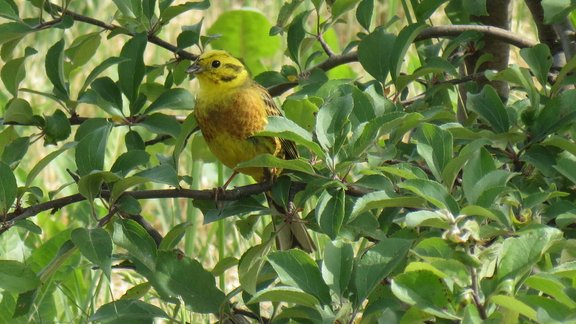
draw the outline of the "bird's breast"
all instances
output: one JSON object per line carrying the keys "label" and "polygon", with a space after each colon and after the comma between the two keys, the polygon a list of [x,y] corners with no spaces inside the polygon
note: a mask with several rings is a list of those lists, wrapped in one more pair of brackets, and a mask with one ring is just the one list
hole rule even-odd
{"label": "bird's breast", "polygon": [[216,133],[227,134],[232,138],[241,140],[247,138],[264,129],[267,123],[267,117],[265,108],[259,96],[254,97],[240,92],[232,96],[217,98],[211,98],[211,100],[205,100],[199,97],[195,111],[195,116],[199,126],[204,136],[208,142],[214,137]]}

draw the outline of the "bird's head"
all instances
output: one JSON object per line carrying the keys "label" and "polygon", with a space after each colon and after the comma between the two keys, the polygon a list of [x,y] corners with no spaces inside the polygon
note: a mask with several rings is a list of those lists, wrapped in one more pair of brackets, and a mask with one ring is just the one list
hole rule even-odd
{"label": "bird's head", "polygon": [[187,70],[188,73],[194,74],[199,81],[201,89],[219,89],[221,90],[233,88],[243,85],[249,77],[247,70],[241,62],[227,52],[220,50],[211,50],[203,53],[198,58]]}

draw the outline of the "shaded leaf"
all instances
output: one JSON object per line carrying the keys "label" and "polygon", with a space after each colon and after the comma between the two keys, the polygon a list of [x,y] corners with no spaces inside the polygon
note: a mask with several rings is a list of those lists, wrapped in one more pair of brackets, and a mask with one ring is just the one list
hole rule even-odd
{"label": "shaded leaf", "polygon": [[477,94],[473,94],[469,93],[467,97],[467,106],[472,110],[479,114],[493,129],[495,132],[500,133],[507,132],[510,127],[509,117],[505,107],[493,86],[488,85],[483,88],[481,92]]}
{"label": "shaded leaf", "polygon": [[11,260],[0,260],[0,288],[1,288],[12,293],[23,293],[37,288],[42,283],[36,274],[36,273],[31,270],[29,266],[19,262]]}
{"label": "shaded leaf", "polygon": [[112,257],[112,241],[109,234],[104,229],[98,228],[91,229],[77,228],[71,234],[71,240],[79,249],[82,254],[90,261],[99,266],[108,278],[110,278]]}
{"label": "shaded leaf", "polygon": [[159,251],[156,263],[156,269],[153,274],[152,283],[156,290],[168,296],[175,297],[180,296],[188,307],[194,312],[201,313],[218,313],[223,302],[225,302],[225,294],[216,287],[214,276],[209,271],[205,270],[199,262],[181,254],[176,251]]}
{"label": "shaded leaf", "polygon": [[163,318],[167,319],[171,317],[161,309],[156,306],[152,305],[136,299],[120,299],[107,304],[102,305],[88,320],[103,323],[134,323],[138,322],[142,323],[151,322],[156,318]]}
{"label": "shaded leaf", "polygon": [[16,183],[16,178],[12,172],[12,170],[5,162],[0,162],[0,214],[5,215],[12,206],[12,202],[13,204],[16,199],[16,197],[18,186]]}
{"label": "shaded leaf", "polygon": [[268,257],[269,262],[278,274],[281,281],[286,284],[293,287],[298,288],[316,297],[322,304],[329,305],[331,300],[328,287],[322,278],[321,273],[317,265],[311,257],[302,250],[294,249],[287,251],[279,251],[271,253]]}

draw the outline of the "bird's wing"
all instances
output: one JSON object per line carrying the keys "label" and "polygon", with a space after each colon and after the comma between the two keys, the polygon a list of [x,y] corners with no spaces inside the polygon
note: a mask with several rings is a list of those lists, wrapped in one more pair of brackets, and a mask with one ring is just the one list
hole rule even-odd
{"label": "bird's wing", "polygon": [[[276,105],[273,99],[270,95],[265,88],[261,87],[262,99],[265,105],[266,112],[268,116],[283,116],[282,112]],[[284,139],[280,139],[281,146],[283,151],[285,155],[285,159],[295,159],[299,156],[294,142]]]}

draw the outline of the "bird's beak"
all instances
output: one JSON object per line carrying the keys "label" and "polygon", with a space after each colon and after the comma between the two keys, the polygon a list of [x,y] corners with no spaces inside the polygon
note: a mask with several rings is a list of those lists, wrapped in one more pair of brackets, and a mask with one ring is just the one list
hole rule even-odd
{"label": "bird's beak", "polygon": [[203,71],[201,67],[196,60],[186,71],[187,73],[192,74],[197,74]]}

